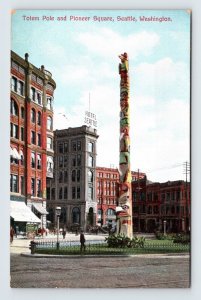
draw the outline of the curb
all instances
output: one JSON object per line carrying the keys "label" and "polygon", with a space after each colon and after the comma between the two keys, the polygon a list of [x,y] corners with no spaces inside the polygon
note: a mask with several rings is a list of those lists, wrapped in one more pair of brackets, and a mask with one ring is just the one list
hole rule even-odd
{"label": "curb", "polygon": [[41,258],[81,258],[96,258],[115,257],[119,257],[123,258],[128,257],[147,257],[154,258],[152,257],[163,258],[167,258],[171,257],[173,258],[182,257],[189,258],[190,256],[189,254],[183,253],[178,254],[174,253],[162,254],[155,254],[157,253],[151,254],[144,254],[126,255],[88,255],[60,255],[42,254],[38,254],[24,253],[19,254],[24,257]]}

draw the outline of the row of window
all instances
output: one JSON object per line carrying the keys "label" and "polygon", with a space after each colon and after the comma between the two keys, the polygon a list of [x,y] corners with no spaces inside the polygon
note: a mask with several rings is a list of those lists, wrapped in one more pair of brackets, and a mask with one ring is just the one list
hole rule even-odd
{"label": "row of window", "polygon": [[[69,143],[67,142],[59,142],[57,148],[58,146],[58,153],[62,154],[63,153],[67,153],[69,150]],[[81,151],[82,149],[82,145],[81,141],[71,141],[71,152]],[[94,143],[90,142],[88,144],[88,152],[93,152],[94,150]]]}
{"label": "row of window", "polygon": [[[71,216],[72,223],[80,224],[80,209],[77,207],[75,207],[72,209]],[[67,209],[63,207],[61,208],[61,212],[60,219],[59,217],[60,222],[65,223],[66,223],[67,219],[66,217],[67,213]],[[49,209],[48,210],[49,214],[47,215],[47,219],[53,223],[54,223],[56,214],[55,213],[53,209],[51,208]]]}
{"label": "row of window", "polygon": [[[37,114],[36,116],[36,112],[34,108],[32,108],[31,111],[31,121],[32,123],[36,123],[37,121],[37,125],[41,126],[42,122],[42,115],[40,111],[37,112]],[[10,110],[11,115],[19,116],[19,111],[17,103],[16,104],[15,100],[11,99]],[[49,130],[53,130],[53,120],[51,116],[48,116],[47,119],[47,129]],[[21,117],[24,118],[24,107],[21,107]]]}
{"label": "row of window", "polygon": [[119,178],[119,175],[118,174],[108,173],[98,172],[97,177],[104,178],[111,178],[115,179]]}
{"label": "row of window", "polygon": [[[24,141],[24,127],[20,127],[18,125],[11,123],[10,124],[10,137],[12,137],[16,139],[21,139],[19,140]],[[20,128],[20,130],[18,129]]]}
{"label": "row of window", "polygon": [[[58,199],[62,200],[63,199],[68,199],[68,187],[66,186],[64,187],[60,187],[58,191]],[[71,195],[72,199],[80,199],[80,197],[81,191],[80,186],[75,187],[74,185],[71,189]],[[55,200],[55,188],[49,189],[51,188],[47,187],[47,200]]]}
{"label": "row of window", "polygon": [[[148,206],[147,209],[145,205],[142,205],[138,206],[134,205],[133,209],[133,213],[140,213],[155,214],[159,214],[159,213],[163,215],[176,214],[180,214],[178,213],[184,214],[184,206],[162,206],[160,207],[156,205],[157,206]],[[187,210],[188,212],[188,207]]]}
{"label": "row of window", "polygon": [[[23,196],[25,193],[25,184],[24,177],[22,176],[19,177],[18,175],[12,174],[10,176],[10,192],[18,193],[20,192]],[[42,197],[41,183],[41,179],[39,179],[31,178],[31,195],[33,196]],[[20,183],[20,185],[18,184]],[[19,181],[20,179],[20,182]]]}
{"label": "row of window", "polygon": [[113,199],[104,199],[102,200],[101,198],[97,200],[97,203],[100,204],[115,205],[117,205],[117,200]]}
{"label": "row of window", "polygon": [[181,199],[182,195],[181,191],[175,191],[171,193],[170,192],[166,193],[162,193],[160,196],[158,193],[147,193],[147,195],[146,197],[146,193],[142,192],[138,193],[139,192],[133,192],[133,198],[135,202],[138,201],[144,201],[146,200],[150,202],[155,202],[159,200],[159,198],[160,198],[162,202],[169,201],[179,201]]}
{"label": "row of window", "polygon": [[97,191],[97,195],[101,195],[114,196],[116,195],[116,190],[103,190],[103,191],[99,189]]}
{"label": "row of window", "polygon": [[103,181],[105,182],[101,181],[98,181],[97,183],[98,187],[99,187],[114,188],[115,188],[115,187],[117,183],[114,181]]}
{"label": "row of window", "polygon": [[[105,215],[109,216],[113,216],[116,215],[115,210],[111,208],[108,208],[105,213]],[[97,216],[102,216],[103,214],[103,210],[102,209],[98,209],[97,214],[99,215]]]}
{"label": "row of window", "polygon": [[11,67],[16,70],[20,73],[24,75],[25,73],[25,72],[24,68],[23,68],[13,61],[11,63]]}

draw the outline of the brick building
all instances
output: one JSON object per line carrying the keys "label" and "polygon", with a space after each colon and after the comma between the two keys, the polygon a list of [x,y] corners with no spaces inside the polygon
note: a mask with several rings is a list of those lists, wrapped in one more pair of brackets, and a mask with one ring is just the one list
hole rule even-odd
{"label": "brick building", "polygon": [[49,213],[48,218],[51,227],[55,227],[57,223],[55,209],[57,206],[61,207],[60,226],[69,230],[76,224],[85,229],[86,229],[87,225],[95,225],[96,221],[96,209],[97,209],[95,192],[96,166],[96,142],[98,137],[96,129],[84,125],[80,127],[57,130],[54,133],[54,150],[55,154],[54,161],[54,179],[47,179],[47,208]]}
{"label": "brick building", "polygon": [[[97,177],[96,178],[96,188],[97,210],[97,224],[102,225],[109,224],[114,225],[116,222],[116,215],[115,211],[118,204],[119,190],[119,172],[117,168],[111,168],[97,167],[96,170]],[[134,181],[138,179],[144,178],[145,174],[146,173],[132,171],[131,174],[133,182]]]}
{"label": "brick building", "polygon": [[146,178],[133,182],[132,183],[133,207],[133,216],[134,232],[153,232],[157,230],[163,232],[165,226],[167,232],[180,232],[184,231],[188,232],[190,229],[190,183],[181,180],[175,181],[170,181],[163,183],[150,183]]}
{"label": "brick building", "polygon": [[[25,60],[14,52],[11,52],[11,88],[10,111],[10,177],[11,211],[11,220],[25,229],[27,223],[37,222],[41,222],[43,227],[46,227],[46,177],[53,176],[53,98],[56,86],[55,82],[52,78],[52,74],[43,67],[38,68],[29,62],[28,58],[28,54],[25,54]],[[33,219],[35,214],[38,218]],[[30,216],[33,217],[32,222]],[[34,215],[29,212],[32,211]]]}

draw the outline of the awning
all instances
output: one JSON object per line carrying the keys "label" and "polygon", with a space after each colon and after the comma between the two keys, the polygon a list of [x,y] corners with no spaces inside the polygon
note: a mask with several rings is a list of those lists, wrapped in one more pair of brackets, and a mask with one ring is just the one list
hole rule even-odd
{"label": "awning", "polygon": [[11,210],[10,215],[14,220],[15,221],[19,222],[36,223],[41,223],[41,220],[33,213],[29,207],[28,208],[24,202],[12,201],[10,201],[10,206]]}
{"label": "awning", "polygon": [[45,207],[42,206],[42,203],[32,203],[33,207],[41,214],[43,215],[47,215],[48,213],[45,208]]}
{"label": "awning", "polygon": [[14,159],[16,159],[20,160],[21,158],[21,157],[18,152],[16,148],[13,148],[13,154],[12,155]]}

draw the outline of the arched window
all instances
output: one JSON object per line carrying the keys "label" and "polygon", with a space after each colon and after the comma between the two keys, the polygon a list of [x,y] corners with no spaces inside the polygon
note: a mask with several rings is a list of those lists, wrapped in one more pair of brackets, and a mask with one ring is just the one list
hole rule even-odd
{"label": "arched window", "polygon": [[66,208],[62,207],[61,209],[60,222],[62,223],[66,223]]}
{"label": "arched window", "polygon": [[74,207],[72,211],[72,222],[75,223],[80,224],[80,209],[78,207]]}
{"label": "arched window", "polygon": [[42,121],[41,112],[39,110],[37,118],[37,124],[40,125],[41,125]]}
{"label": "arched window", "polygon": [[36,114],[35,109],[32,108],[31,111],[31,122],[35,123],[36,119]]}
{"label": "arched window", "polygon": [[113,209],[109,208],[106,213],[107,216],[114,216],[115,215],[115,211]]}
{"label": "arched window", "polygon": [[47,209],[49,213],[48,215],[47,213],[47,219],[49,222],[54,223],[54,212],[52,208],[48,208],[50,209]]}
{"label": "arched window", "polygon": [[52,118],[53,117],[49,116],[47,118],[47,128],[48,130],[52,130],[53,126],[53,123]]}
{"label": "arched window", "polygon": [[11,99],[10,108],[10,113],[13,115],[18,116],[19,112],[17,102],[16,104],[15,100]]}
{"label": "arched window", "polygon": [[62,183],[63,181],[63,172],[61,170],[59,173],[59,183]]}

